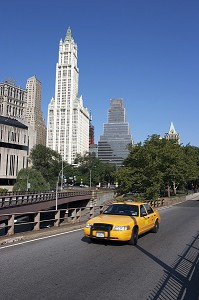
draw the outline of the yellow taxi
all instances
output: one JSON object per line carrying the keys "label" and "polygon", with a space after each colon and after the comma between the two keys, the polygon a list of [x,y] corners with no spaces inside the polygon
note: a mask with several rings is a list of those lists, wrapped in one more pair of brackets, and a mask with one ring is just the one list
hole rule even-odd
{"label": "yellow taxi", "polygon": [[89,220],[84,228],[84,235],[92,240],[93,239],[102,239],[107,240],[126,241],[132,245],[136,245],[138,240],[138,236],[144,233],[151,231],[157,233],[159,228],[160,218],[159,212],[151,207],[148,203],[134,202],[127,201],[125,202],[119,202],[111,204],[103,213]]}

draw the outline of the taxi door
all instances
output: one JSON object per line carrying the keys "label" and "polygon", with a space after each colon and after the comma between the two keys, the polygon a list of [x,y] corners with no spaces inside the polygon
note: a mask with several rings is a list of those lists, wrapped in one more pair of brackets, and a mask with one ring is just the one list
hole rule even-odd
{"label": "taxi door", "polygon": [[140,211],[139,226],[139,233],[143,233],[147,231],[148,231],[149,227],[150,227],[149,222],[150,215],[149,217],[148,214],[144,205],[140,205]]}
{"label": "taxi door", "polygon": [[156,217],[154,212],[152,208],[149,204],[144,204],[144,206],[147,212],[148,218],[148,228],[149,230],[153,228],[155,225],[156,218],[154,217]]}

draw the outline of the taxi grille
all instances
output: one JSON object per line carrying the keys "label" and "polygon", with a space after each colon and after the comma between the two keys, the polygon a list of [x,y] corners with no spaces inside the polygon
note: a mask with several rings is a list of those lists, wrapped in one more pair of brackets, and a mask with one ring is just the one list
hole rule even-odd
{"label": "taxi grille", "polygon": [[102,237],[105,238],[109,240],[110,238],[110,231],[112,230],[113,226],[112,224],[96,223],[95,223],[91,226],[90,231],[90,235],[91,239],[93,236],[93,231],[107,232],[107,237]]}
{"label": "taxi grille", "polygon": [[108,231],[112,230],[113,226],[112,224],[97,223],[94,223],[92,227],[92,230]]}

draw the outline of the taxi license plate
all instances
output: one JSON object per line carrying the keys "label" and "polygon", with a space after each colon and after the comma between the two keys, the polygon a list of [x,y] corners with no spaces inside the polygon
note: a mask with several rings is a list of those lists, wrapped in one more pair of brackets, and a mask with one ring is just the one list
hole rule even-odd
{"label": "taxi license plate", "polygon": [[96,232],[96,237],[104,238],[105,236],[104,232]]}

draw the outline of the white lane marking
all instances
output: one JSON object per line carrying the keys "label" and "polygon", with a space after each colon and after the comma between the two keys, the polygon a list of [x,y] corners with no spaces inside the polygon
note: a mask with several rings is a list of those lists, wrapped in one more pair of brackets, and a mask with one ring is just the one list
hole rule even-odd
{"label": "white lane marking", "polygon": [[50,238],[66,234],[71,233],[82,230],[84,229],[82,228],[78,229],[77,229],[61,233],[56,234],[43,237],[37,238],[30,240],[22,242],[17,243],[15,244],[3,246],[1,247],[0,245],[0,250],[3,249],[16,246],[32,242],[42,240],[49,238]]}

